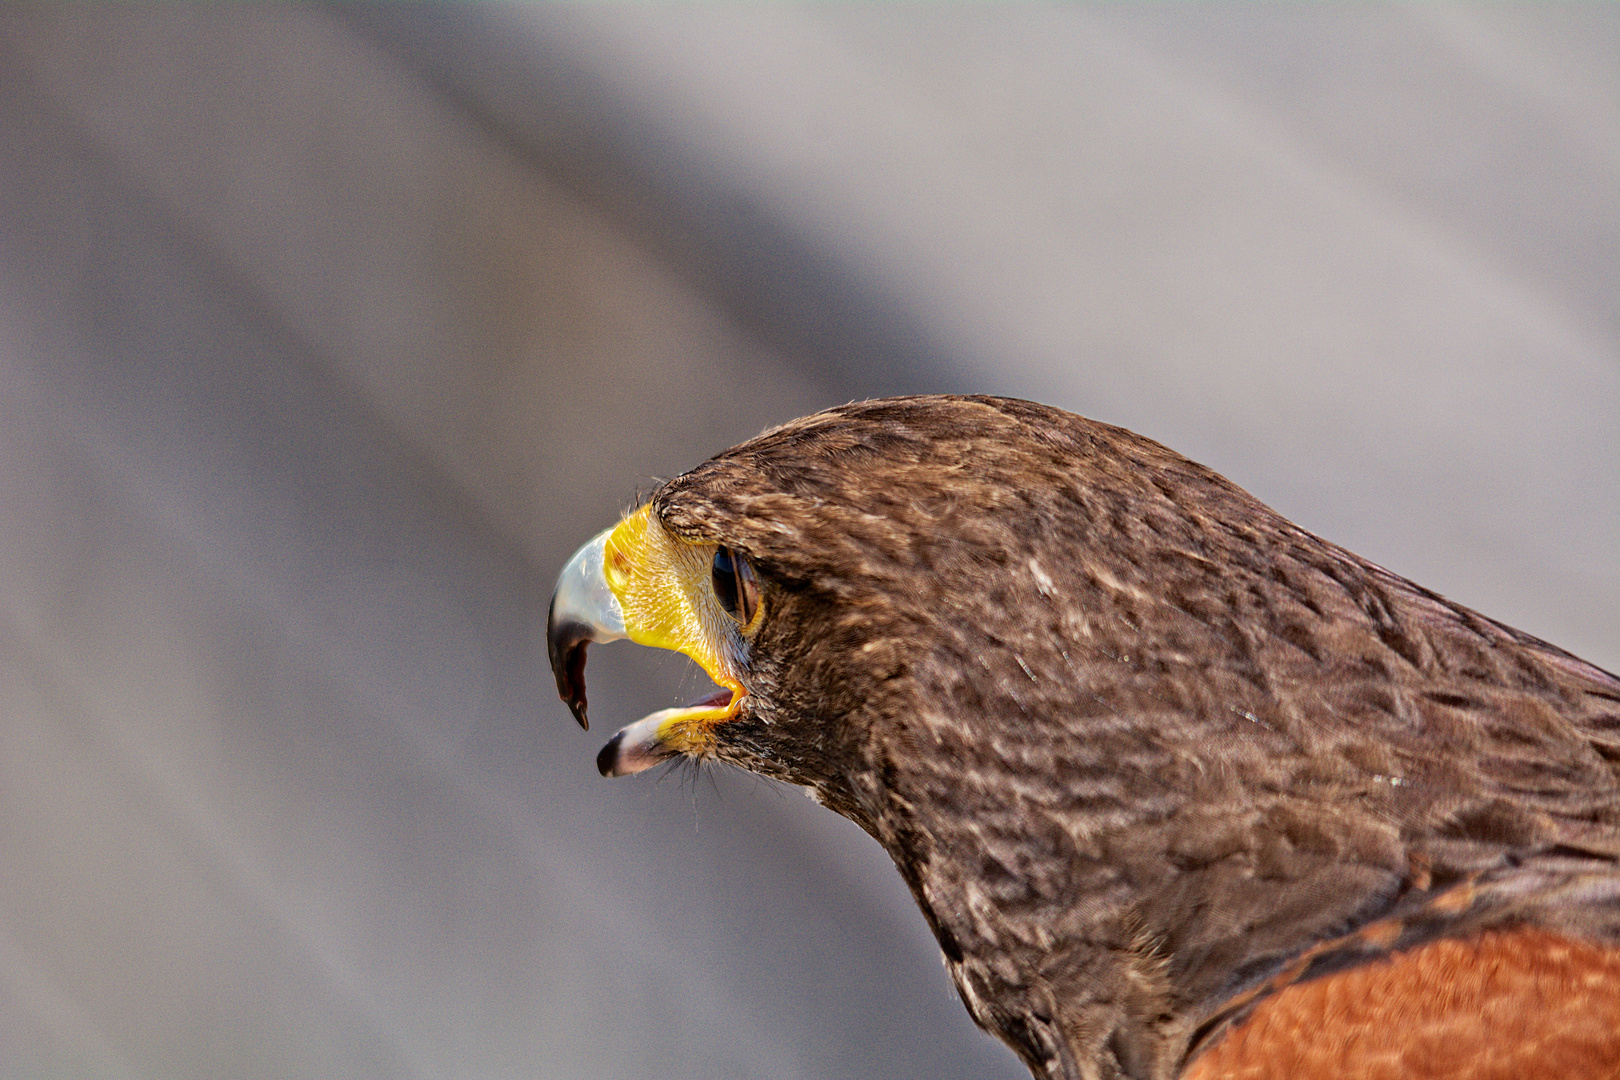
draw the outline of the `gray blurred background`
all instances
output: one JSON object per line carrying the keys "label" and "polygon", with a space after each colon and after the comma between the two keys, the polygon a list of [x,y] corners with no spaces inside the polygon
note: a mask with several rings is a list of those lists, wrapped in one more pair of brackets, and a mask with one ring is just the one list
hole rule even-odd
{"label": "gray blurred background", "polygon": [[479,8],[8,7],[0,25],[0,1078],[1007,1078],[1023,1075],[1010,1053],[972,1028],[892,867],[865,835],[791,791],[725,772],[601,781],[591,759],[614,728],[690,693],[696,679],[646,649],[592,652],[593,732],[581,733],[555,698],[542,644],[545,603],[561,560],[655,483],[770,424],[852,398],[912,391],[992,392],[1036,398],[1139,430],[1217,468],[1311,530],[1612,670],[1620,650],[1620,5],[1567,6]]}

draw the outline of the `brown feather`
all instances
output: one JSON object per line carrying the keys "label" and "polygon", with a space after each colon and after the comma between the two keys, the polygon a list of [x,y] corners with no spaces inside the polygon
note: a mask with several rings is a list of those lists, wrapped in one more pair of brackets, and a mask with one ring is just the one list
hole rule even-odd
{"label": "brown feather", "polygon": [[[1620,680],[1554,647],[1443,599],[1293,525],[1218,475],[1143,437],[1046,407],[1008,399],[924,397],[853,404],[776,428],[667,483],[653,495],[653,514],[676,535],[732,546],[760,570],[766,614],[750,645],[743,713],[717,731],[716,757],[810,788],[825,804],[857,821],[890,852],[936,934],[968,1010],[1042,1077],[1164,1077],[1227,1050],[1244,1023],[1308,1024],[1301,993],[1372,994],[1378,970],[1446,979],[1511,927],[1603,951],[1620,943]],[[1373,1025],[1382,1014],[1365,1002],[1333,1023]],[[1523,980],[1508,973],[1489,992],[1510,997]],[[1540,986],[1564,968],[1529,966]],[[1593,991],[1613,1005],[1613,980]]]}

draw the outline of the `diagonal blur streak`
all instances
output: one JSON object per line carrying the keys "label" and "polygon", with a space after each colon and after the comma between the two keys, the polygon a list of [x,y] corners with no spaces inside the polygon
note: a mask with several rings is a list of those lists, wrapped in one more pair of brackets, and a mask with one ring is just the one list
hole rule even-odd
{"label": "diagonal blur streak", "polygon": [[[1221,470],[1309,528],[1612,669],[1620,654],[1620,333],[1612,300],[1620,249],[1620,13],[1597,7],[911,10],[774,8],[8,8],[0,26],[0,1076],[1018,1077],[1013,1055],[976,1031],[939,970],[938,951],[888,860],[858,831],[795,794],[722,771],[605,785],[591,764],[598,745],[556,704],[544,650],[545,598],[564,557],[658,482],[771,424],[858,396],[917,391],[1020,393],[1138,429]],[[592,713],[608,729],[685,697],[679,669],[608,646],[592,651]]]}

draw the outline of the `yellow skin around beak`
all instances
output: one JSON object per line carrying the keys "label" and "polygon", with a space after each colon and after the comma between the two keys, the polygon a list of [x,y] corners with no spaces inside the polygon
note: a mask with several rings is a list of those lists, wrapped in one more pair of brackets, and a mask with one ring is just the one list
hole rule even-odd
{"label": "yellow skin around beak", "polygon": [[[623,775],[639,771],[674,753],[700,756],[712,746],[712,727],[735,715],[746,690],[736,675],[746,648],[734,621],[719,604],[710,581],[714,546],[690,543],[668,534],[650,515],[650,507],[643,507],[585,546],[566,566],[554,596],[548,635],[552,642],[552,661],[562,687],[566,678],[578,681],[577,694],[583,709],[583,643],[626,637],[640,644],[677,651],[696,661],[722,690],[689,707],[660,710],[621,730],[603,749],[597,763],[604,775]],[[599,584],[605,583],[618,610],[603,596]],[[579,650],[576,670],[570,667],[575,649]],[[601,544],[600,558],[590,549]]]}

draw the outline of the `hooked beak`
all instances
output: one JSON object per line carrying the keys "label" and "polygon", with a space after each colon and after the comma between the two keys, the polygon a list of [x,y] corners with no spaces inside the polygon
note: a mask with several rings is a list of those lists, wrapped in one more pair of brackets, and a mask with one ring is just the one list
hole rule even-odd
{"label": "hooked beak", "polygon": [[583,729],[589,729],[584,675],[587,645],[592,642],[609,642],[627,637],[621,604],[607,584],[603,566],[605,547],[612,528],[600,533],[576,552],[561,572],[550,605],[547,628],[548,654],[560,696]]}
{"label": "hooked beak", "polygon": [[585,544],[564,566],[550,604],[547,632],[549,658],[560,695],[582,727],[588,728],[585,675],[586,647],[591,643],[625,639],[682,653],[697,662],[714,681],[718,690],[684,707],[660,710],[621,730],[603,748],[596,762],[603,776],[631,775],[675,754],[702,756],[714,751],[716,726],[736,716],[747,693],[737,673],[742,646],[731,618],[719,608],[710,584],[713,547],[689,543],[670,536],[652,518],[646,505]]}

